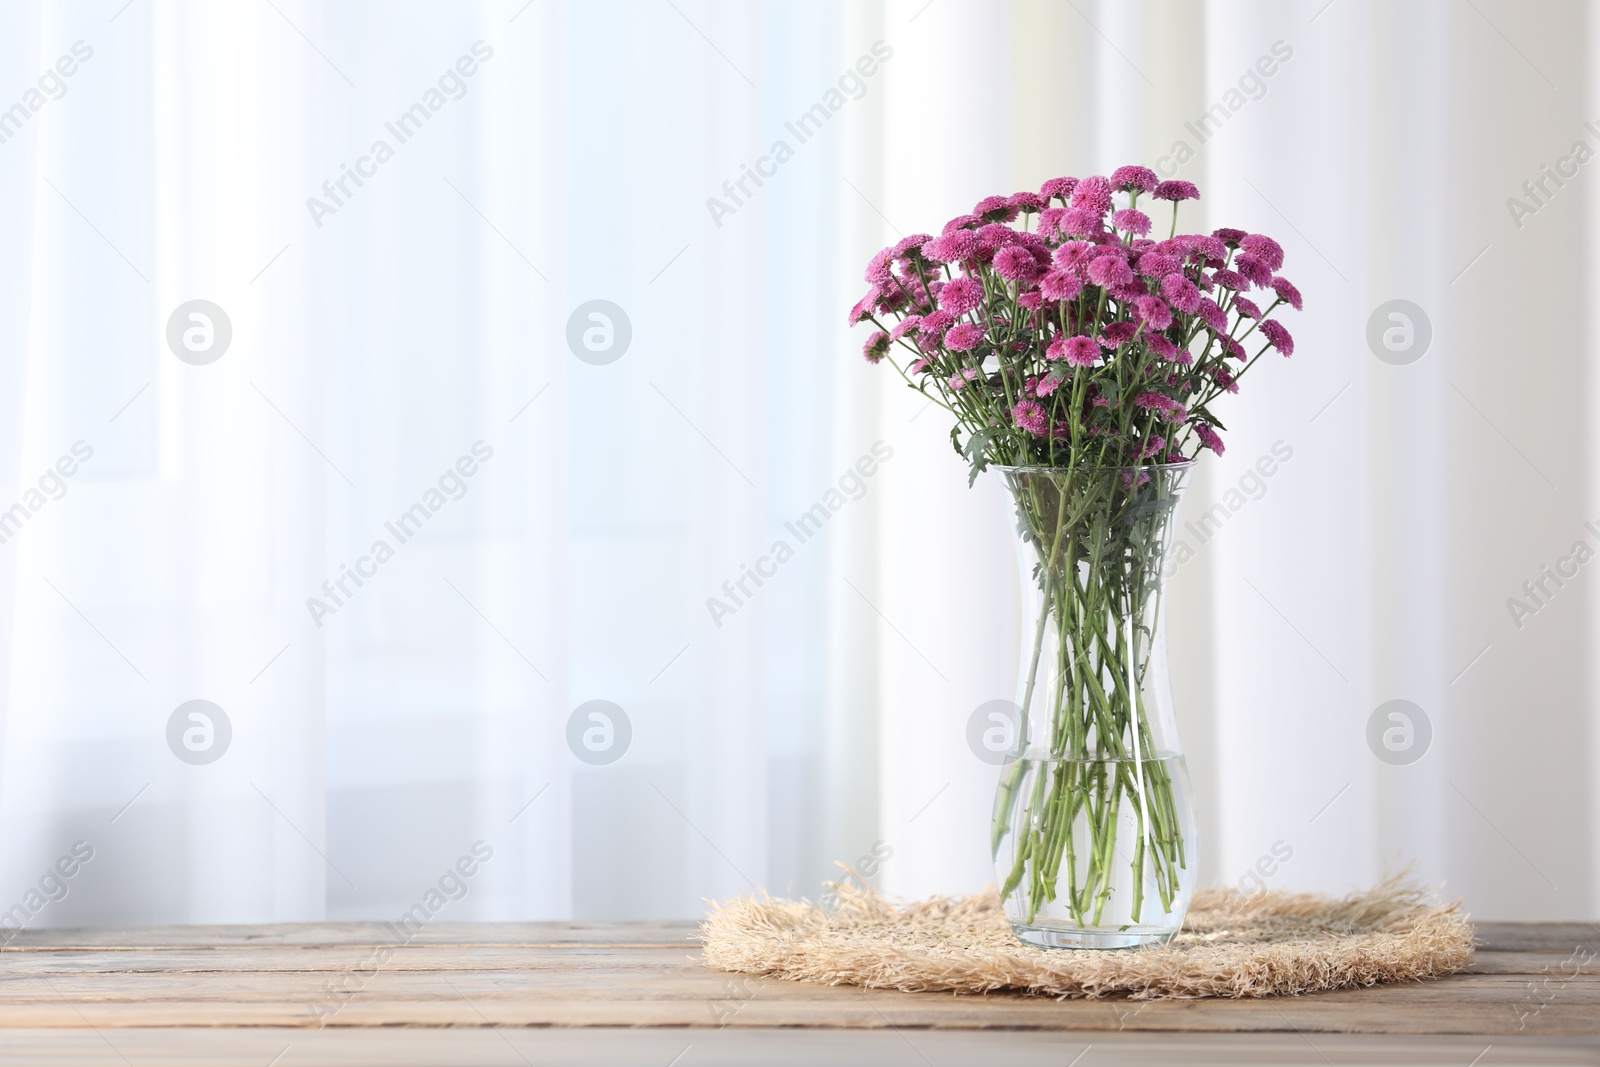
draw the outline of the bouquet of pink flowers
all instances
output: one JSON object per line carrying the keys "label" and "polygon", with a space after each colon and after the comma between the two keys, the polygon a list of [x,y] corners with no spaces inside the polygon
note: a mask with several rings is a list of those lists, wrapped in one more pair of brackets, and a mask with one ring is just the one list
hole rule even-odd
{"label": "bouquet of pink flowers", "polygon": [[[1279,321],[1266,317],[1283,305],[1301,308],[1299,290],[1279,273],[1284,251],[1271,237],[1222,228],[1209,235],[1175,235],[1178,203],[1200,197],[1190,181],[1159,181],[1149,168],[1126,165],[1111,175],[1048,180],[1038,192],[989,197],[946,224],[940,236],[912,235],[874,255],[865,270],[870,290],[849,312],[851,325],[867,320],[878,326],[863,348],[867,360],[877,364],[901,348],[901,362],[889,359],[911,386],[955,415],[952,441],[978,472],[991,463],[1016,466],[1119,466],[1186,459],[1201,446],[1222,452],[1221,423],[1209,406],[1221,392],[1237,392],[1237,380],[1269,349],[1292,355],[1294,339]],[[1167,239],[1151,239],[1152,220],[1139,206],[1142,197],[1173,204]],[[1272,298],[1264,309],[1249,293]]]}
{"label": "bouquet of pink flowers", "polygon": [[[1272,312],[1303,303],[1296,287],[1280,275],[1284,250],[1270,237],[1225,228],[1206,235],[1176,235],[1178,203],[1200,196],[1189,181],[1159,181],[1149,168],[1128,165],[1108,177],[1057,178],[1035,192],[985,198],[934,236],[916,234],[874,255],[865,270],[870,289],[849,316],[878,326],[863,349],[869,362],[889,361],[913,388],[954,415],[951,442],[977,473],[995,465],[1014,498],[1037,617],[1019,688],[1022,717],[996,795],[992,840],[1003,902],[1019,937],[1036,944],[1108,947],[1162,942],[1180,927],[1193,883],[1193,821],[1165,671],[1162,570],[1190,462],[1202,447],[1222,453],[1221,423],[1210,406],[1270,349],[1292,355],[1294,340]],[[1143,198],[1173,205],[1168,237],[1154,240]]]}

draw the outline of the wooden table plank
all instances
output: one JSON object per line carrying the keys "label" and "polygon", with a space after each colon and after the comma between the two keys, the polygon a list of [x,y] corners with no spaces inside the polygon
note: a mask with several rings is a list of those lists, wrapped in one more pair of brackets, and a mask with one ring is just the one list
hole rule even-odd
{"label": "wooden table plank", "polygon": [[599,924],[571,921],[526,923],[433,923],[408,931],[392,923],[367,922],[270,924],[257,925],[231,924],[64,929],[24,929],[0,948],[0,952],[72,949],[160,949],[164,948],[235,949],[355,945],[366,946],[402,941],[414,946],[507,946],[633,943],[692,946],[698,942],[698,923],[690,921],[642,921]]}
{"label": "wooden table plank", "polygon": [[[331,923],[256,925],[214,925],[22,930],[0,947],[0,960],[8,952],[34,951],[192,948],[200,950],[246,950],[256,948],[367,946],[404,940],[409,946],[462,947],[526,947],[536,945],[695,945],[698,941],[698,924],[690,921],[642,921],[604,924],[573,922],[509,923],[435,923],[405,934],[391,923]],[[1554,953],[1563,958],[1581,949],[1600,955],[1600,923],[1477,923],[1480,951]]]}
{"label": "wooden table plank", "polygon": [[1063,1002],[1010,994],[971,996],[903,993],[761,979],[706,970],[698,964],[693,923],[522,923],[518,924],[439,924],[417,931],[408,943],[383,924],[314,924],[24,932],[0,952],[0,1028],[263,1027],[357,1029],[371,1027],[666,1027],[721,1031],[775,1028],[956,1031],[1003,1028],[1041,1031],[1438,1035],[1600,1038],[1600,961],[1577,950],[1600,943],[1596,930],[1585,924],[1484,924],[1474,971],[1435,982],[1375,987],[1291,998],[1136,1002],[1123,998]]}
{"label": "wooden table plank", "polygon": [[1428,1003],[1387,1000],[1336,1000],[1348,992],[1276,1001],[1198,1001],[1133,1004],[1123,1001],[1061,1002],[995,996],[950,998],[939,1004],[928,1004],[930,995],[858,992],[849,998],[756,998],[749,1001],[639,998],[503,999],[476,991],[451,1000],[449,991],[423,999],[397,994],[359,996],[333,1014],[318,1014],[313,997],[260,1000],[201,999],[172,994],[155,999],[97,1000],[65,991],[55,1000],[32,1000],[5,1007],[0,1026],[50,1027],[249,1026],[327,1027],[412,1026],[620,1026],[726,1028],[790,1027],[864,1029],[1022,1029],[1096,1031],[1273,1032],[1593,1037],[1600,1008],[1594,999],[1559,1001],[1524,1019],[1498,996],[1442,996]]}
{"label": "wooden table plank", "polygon": [[975,1063],[1002,1063],[1007,1067],[1144,1067],[1156,1063],[1206,1067],[1424,1064],[1433,1067],[1568,1067],[1600,1061],[1590,1044],[1538,1039],[1423,1038],[1319,1035],[1313,1040],[1294,1034],[1079,1034],[1024,1031],[915,1032],[911,1031],[579,1029],[475,1029],[286,1030],[270,1029],[10,1030],[0,1042],[0,1067],[30,1067],[46,1061],[58,1067],[120,1067],[170,1064],[185,1067],[254,1067],[317,1064],[323,1067],[512,1067],[523,1064],[583,1064],[587,1067],[661,1067],[676,1061],[680,1067],[815,1067],[816,1063],[884,1067],[968,1067]]}
{"label": "wooden table plank", "polygon": [[[244,972],[306,972],[330,976],[363,967],[370,955],[368,949],[350,948],[306,948],[288,952],[120,949],[103,953],[76,950],[35,954],[25,959],[0,960],[0,985],[20,976],[54,976],[113,973],[228,974]],[[633,957],[619,957],[613,948],[589,945],[567,949],[557,961],[532,957],[528,951],[512,947],[400,948],[381,966],[382,973],[475,971],[484,972],[541,970],[556,966],[578,969],[625,967]],[[1564,976],[1600,976],[1600,958],[1583,964],[1555,954],[1485,952],[1468,973],[1507,976],[1526,982],[1560,984]],[[693,951],[682,947],[628,946],[644,959],[659,951],[693,958]]]}

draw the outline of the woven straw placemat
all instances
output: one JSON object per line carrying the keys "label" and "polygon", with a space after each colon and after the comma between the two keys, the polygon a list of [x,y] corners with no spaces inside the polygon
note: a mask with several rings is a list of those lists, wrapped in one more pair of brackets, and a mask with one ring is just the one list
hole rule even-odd
{"label": "woven straw placemat", "polygon": [[704,964],[711,968],[785,979],[914,991],[977,993],[1006,990],[1068,998],[1126,995],[1134,999],[1269,996],[1433,978],[1459,971],[1470,964],[1475,931],[1455,903],[1440,904],[1402,878],[1391,878],[1367,892],[1338,899],[1309,894],[1211,889],[1198,892],[1183,929],[1168,946],[1119,951],[1045,950],[1016,941],[993,892],[964,898],[937,898],[898,906],[848,880],[832,885],[840,906],[833,912],[804,901],[743,897],[715,906],[702,927]]}

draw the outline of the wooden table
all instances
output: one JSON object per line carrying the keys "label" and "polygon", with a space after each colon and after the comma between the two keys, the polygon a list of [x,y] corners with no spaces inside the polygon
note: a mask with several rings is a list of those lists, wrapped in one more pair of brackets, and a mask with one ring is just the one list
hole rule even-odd
{"label": "wooden table", "polygon": [[634,1063],[678,1067],[712,1063],[969,1064],[1004,1054],[1004,1066],[1137,1063],[1443,1063],[1458,1064],[1600,1063],[1600,928],[1587,924],[1481,924],[1476,968],[1446,980],[1290,998],[1237,1001],[1058,1001],[1009,995],[967,996],[912,994],[774,981],[706,971],[698,963],[692,923],[431,924],[408,939],[391,926],[372,923],[25,931],[0,950],[0,1063],[81,1063],[402,1064]]}

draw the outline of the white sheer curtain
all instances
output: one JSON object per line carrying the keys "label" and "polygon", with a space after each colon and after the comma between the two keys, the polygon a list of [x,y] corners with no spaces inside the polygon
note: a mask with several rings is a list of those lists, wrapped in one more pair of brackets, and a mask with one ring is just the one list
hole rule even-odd
{"label": "white sheer curtain", "polygon": [[[1171,621],[1179,699],[1203,809],[1203,878],[1344,891],[1412,861],[1423,879],[1446,882],[1480,914],[1525,918],[1592,917],[1600,908],[1596,866],[1597,720],[1586,653],[1592,648],[1591,594],[1582,577],[1546,581],[1537,617],[1516,625],[1507,600],[1584,541],[1593,451],[1590,327],[1572,315],[1591,288],[1590,188],[1570,173],[1578,139],[1592,156],[1600,140],[1583,126],[1596,56],[1591,7],[1555,4],[1532,26],[1510,5],[1336,3],[1011,5],[1004,12],[949,3],[925,9],[902,68],[917,88],[978,55],[997,66],[938,98],[935,127],[963,132],[927,155],[928,99],[888,95],[885,126],[905,133],[878,188],[889,218],[918,229],[947,215],[921,198],[959,206],[997,188],[1030,188],[1048,174],[1102,172],[1131,157],[1201,182],[1207,196],[1191,226],[1232,225],[1281,235],[1308,301],[1291,362],[1263,369],[1231,406],[1228,454],[1207,461],[1190,516],[1222,503],[1227,520],[1179,573]],[[881,544],[886,614],[916,621],[942,661],[975,670],[1000,696],[1011,665],[961,622],[1006,620],[1004,595],[972,573],[1002,556],[1000,523],[939,543],[958,523],[978,521],[981,491],[965,491],[931,427],[916,454],[919,511]],[[886,867],[887,883],[910,894],[981,882],[988,872],[971,826]],[[1421,760],[1400,767],[1378,760],[1366,741],[1369,717],[1396,698],[1420,706],[1433,735]],[[1431,323],[1431,348],[1409,366],[1381,363],[1368,343],[1369,320],[1396,298],[1417,304]],[[906,738],[933,682],[885,656],[885,739]],[[1568,181],[1541,194],[1538,218],[1515,220],[1506,199],[1563,155]],[[916,810],[930,754],[898,770],[885,758],[886,807]],[[977,819],[987,776],[968,766],[956,812]],[[964,705],[956,698],[936,732],[954,754]],[[954,559],[962,562],[932,598],[918,578]],[[1293,455],[1264,480],[1251,468],[1278,445]]]}
{"label": "white sheer curtain", "polygon": [[[562,624],[567,548],[560,400],[510,419],[540,389],[565,397],[564,364],[539,335],[562,298],[533,264],[560,260],[561,171],[526,145],[553,143],[558,129],[551,13],[426,9],[222,7],[143,3],[100,10],[43,7],[13,76],[48,67],[78,39],[94,50],[56,100],[7,145],[6,180],[32,239],[7,251],[28,296],[8,363],[24,412],[15,475],[20,488],[78,437],[95,449],[68,492],[6,545],[13,592],[3,792],[8,902],[76,838],[97,851],[79,886],[39,921],[264,920],[399,912],[480,837],[498,851],[472,889],[477,914],[560,913],[569,907],[567,766],[539,736],[564,720],[568,675]],[[193,697],[215,701],[232,721],[233,743],[216,764],[189,767],[167,751],[167,716]],[[198,297],[216,302],[232,321],[232,345],[215,363],[195,367],[174,357],[163,337],[172,308]],[[479,442],[494,454],[408,545],[385,530]],[[481,41],[492,52],[408,145],[384,129]],[[380,138],[396,149],[365,185],[324,192]],[[366,585],[325,593],[382,538],[397,552]],[[543,786],[547,792],[513,825],[508,817]],[[311,196],[337,209],[320,219],[307,208]],[[319,620],[309,597],[337,607]]]}
{"label": "white sheer curtain", "polygon": [[[994,771],[966,748],[967,716],[1011,691],[1017,641],[1009,518],[990,480],[971,489],[939,419],[863,360],[842,324],[868,254],[901,234],[932,229],[985,194],[1167,157],[1206,191],[1192,226],[1235,225],[1278,235],[1307,300],[1292,361],[1260,369],[1232,405],[1227,455],[1208,460],[1190,515],[1222,501],[1230,517],[1178,575],[1172,629],[1180,710],[1202,805],[1205,879],[1232,882],[1287,844],[1272,883],[1343,892],[1408,857],[1486,916],[1571,919],[1599,913],[1591,605],[1584,569],[1516,627],[1505,603],[1585,534],[1595,451],[1591,325],[1577,319],[1595,266],[1586,170],[1515,225],[1504,201],[1587,134],[1596,37],[1587,7],[1556,4],[1535,25],[1508,4],[851,3],[205,4],[111,0],[93,5],[16,4],[0,12],[0,66],[26,115],[1,128],[0,511],[81,441],[94,452],[0,546],[0,911],[22,902],[27,924],[390,918],[422,899],[477,841],[493,851],[439,918],[682,917],[752,885],[815,896],[833,861],[873,856],[876,881],[895,893],[970,892],[991,877],[983,843]],[[1423,707],[1433,735],[1426,757],[1391,767],[1367,748],[1368,717],[1392,698]],[[1366,341],[1373,310],[1397,298],[1426,309],[1432,347],[1406,367],[1379,362]],[[225,309],[233,340],[215,363],[180,361],[165,339],[173,309],[197,299]],[[168,719],[196,698],[224,708],[233,738],[215,763],[189,764],[168,747]],[[595,299],[624,309],[632,341],[613,363],[579,359],[567,344],[569,316]],[[568,743],[569,716],[594,699],[622,708],[632,740],[615,763],[581,760]],[[78,840],[95,850],[60,900],[29,893]],[[1256,494],[1248,470],[1279,441],[1293,453]],[[833,491],[843,502],[813,538],[791,526]],[[420,501],[430,517],[404,544],[386,527]],[[93,55],[40,82],[80,40]],[[1220,102],[1227,116],[1201,139],[1191,126]],[[1240,78],[1277,54],[1271,77]]]}

